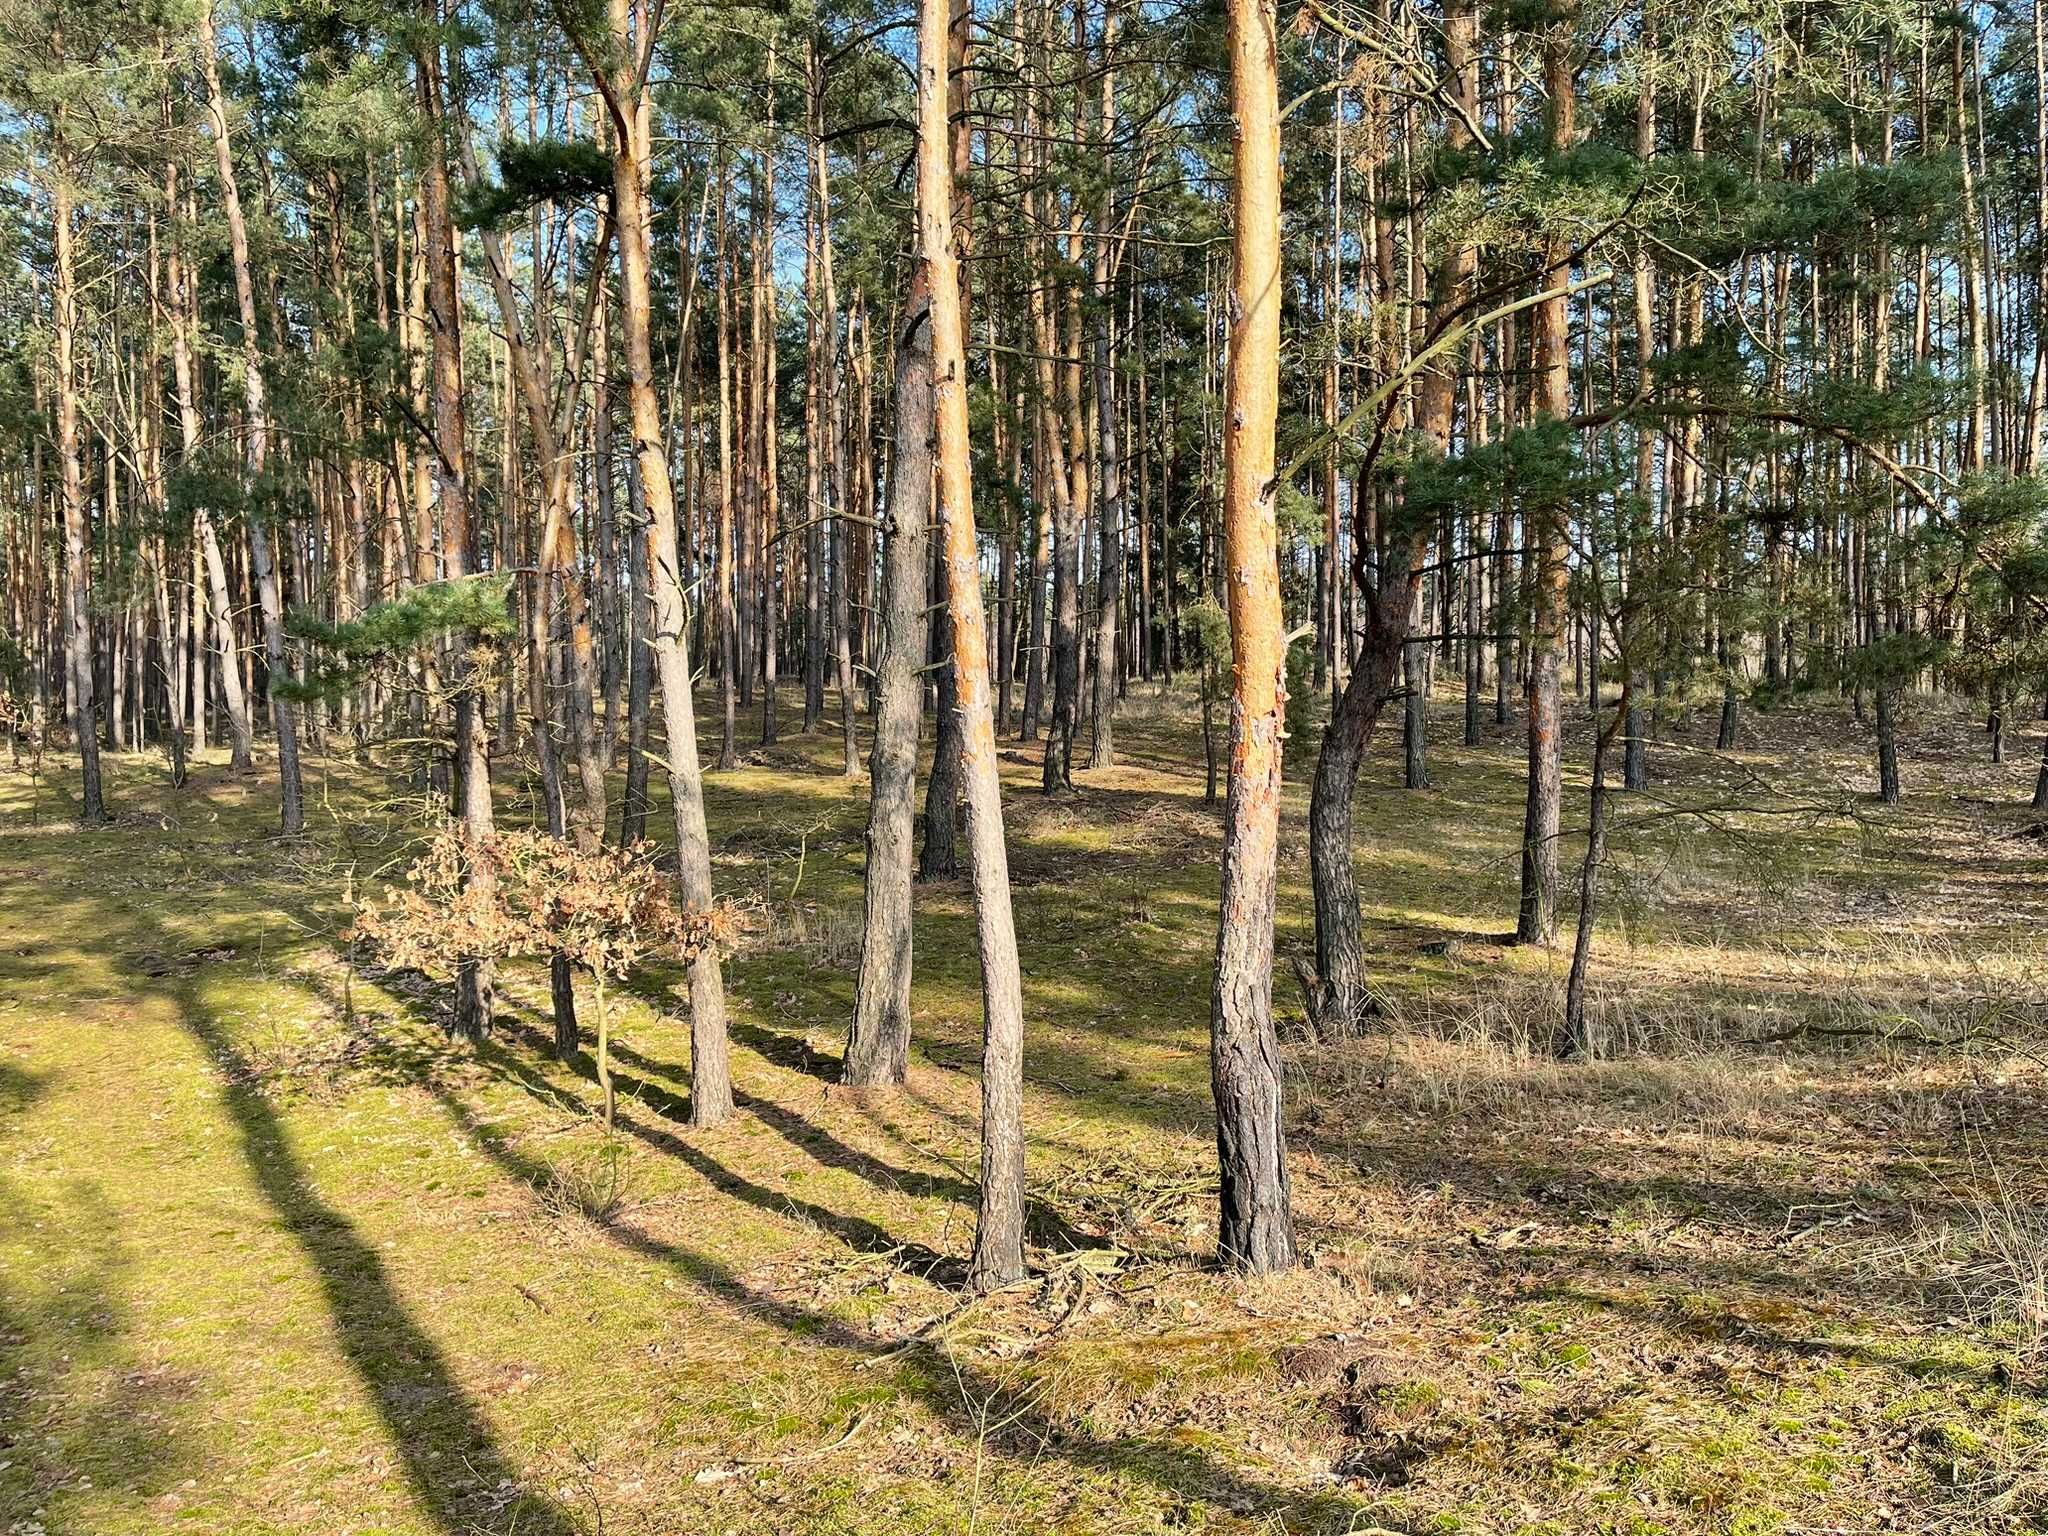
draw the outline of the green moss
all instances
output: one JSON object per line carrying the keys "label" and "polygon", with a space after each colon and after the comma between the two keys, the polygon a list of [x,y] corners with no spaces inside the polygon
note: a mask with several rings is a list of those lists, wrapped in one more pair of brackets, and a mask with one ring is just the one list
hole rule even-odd
{"label": "green moss", "polygon": [[[843,934],[859,903],[862,795],[838,781],[827,740],[708,783],[720,884],[762,915],[728,968],[744,1114],[711,1134],[687,1127],[689,1041],[675,976],[645,976],[616,998],[633,1188],[610,1224],[547,1208],[548,1172],[591,1147],[589,1072],[547,1058],[545,975],[508,967],[505,1033],[479,1054],[439,1035],[432,996],[348,967],[341,890],[394,857],[409,834],[380,771],[325,765],[327,821],[290,850],[270,840],[269,785],[202,762],[193,789],[173,796],[150,759],[110,758],[116,802],[138,818],[90,835],[55,827],[52,788],[0,779],[0,1321],[0,1527],[43,1507],[51,1530],[283,1533],[349,1528],[433,1536],[517,1518],[522,1536],[587,1519],[586,1477],[618,1530],[782,1528],[859,1536],[976,1528],[1028,1536],[1172,1528],[1314,1532],[1353,1529],[1717,1533],[1873,1522],[1877,1501],[1948,1520],[1932,1484],[2008,1477],[2048,1443],[2042,1415],[1999,1383],[2012,1343],[1988,1329],[1917,1330],[1913,1298],[1833,1296],[1825,1317],[1777,1228],[1853,1121],[1777,1120],[1769,1140],[1698,1127],[1677,1094],[1635,1104],[1568,1073],[1564,1100],[1417,1111],[1396,1036],[1289,1056],[1304,1228],[1344,1263],[1258,1288],[1213,1275],[1206,1034],[1218,843],[1196,780],[1148,766],[1196,761],[1184,712],[1119,724],[1136,766],[1075,802],[1047,806],[1007,764],[1028,1014],[1029,1171],[1041,1261],[1114,1241],[1127,1271],[1071,1290],[970,1306],[940,1283],[971,1232],[980,1008],[971,901],[960,886],[920,891],[913,1083],[903,1097],[863,1105],[830,1085],[850,999]],[[1512,744],[1438,751],[1427,819],[1372,766],[1357,805],[1376,981],[1403,1003],[1476,996],[1552,963],[1536,951],[1416,956],[1417,943],[1499,924],[1510,905],[1518,756]],[[1687,889],[1630,913],[1628,951],[1603,927],[1598,962],[1656,992],[1659,966],[1776,964],[1820,918],[1759,909],[1702,940],[1698,916],[1739,886],[1932,889],[1946,868],[1890,849],[1876,872],[1847,831],[1759,828],[1770,869],[1711,841],[1639,830],[1634,849],[1683,864]],[[1275,1352],[1340,1326],[1392,1375],[1286,1380]],[[1309,938],[1306,867],[1293,836],[1280,878],[1282,953]],[[1864,1470],[1887,1420],[1918,1435],[1907,1469]],[[1816,1071],[1824,1114],[1865,1107],[1868,1084]],[[1528,1245],[1480,1254],[1466,1234],[1538,1224]],[[1855,1169],[1856,1200],[1883,1203],[1888,1174]],[[1985,928],[1957,941],[1990,958],[2016,938]],[[1676,755],[1660,792],[1683,796],[1692,766]],[[1288,826],[1299,827],[1305,789],[1290,772]],[[1781,756],[1772,772],[1831,773]]]}

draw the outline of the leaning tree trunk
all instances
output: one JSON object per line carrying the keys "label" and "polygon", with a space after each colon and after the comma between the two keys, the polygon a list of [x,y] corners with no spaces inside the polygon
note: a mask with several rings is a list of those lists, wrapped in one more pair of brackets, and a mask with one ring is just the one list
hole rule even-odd
{"label": "leaning tree trunk", "polygon": [[1229,614],[1235,665],[1219,926],[1211,1006],[1212,1078],[1221,1184],[1219,1260],[1257,1274],[1291,1267],[1295,1261],[1284,1125],[1284,1095],[1271,996],[1285,696],[1283,673],[1286,647],[1278,568],[1274,467],[1280,333],[1280,191],[1275,12],[1273,0],[1228,0],[1228,35],[1234,125],[1232,331],[1226,377],[1223,516]]}
{"label": "leaning tree trunk", "polygon": [[[212,8],[210,2],[201,9],[200,45],[221,195],[230,235],[230,248],[242,338],[246,465],[252,492],[265,473],[268,445],[268,418],[247,231],[228,136],[228,122],[216,58]],[[301,772],[293,705],[276,689],[287,677],[281,588],[261,513],[252,508],[246,520],[251,564],[261,610],[273,727],[279,758],[282,833],[293,837],[303,830]]]}
{"label": "leaning tree trunk", "polygon": [[1633,679],[1625,675],[1614,719],[1598,732],[1594,752],[1587,847],[1582,868],[1580,906],[1576,923],[1573,958],[1568,972],[1564,1013],[1553,1051],[1561,1060],[1585,1056],[1590,1046],[1585,1020],[1585,995],[1597,901],[1598,879],[1605,853],[1607,804],[1607,762],[1614,737],[1628,718]]}
{"label": "leaning tree trunk", "polygon": [[897,345],[895,444],[887,519],[881,632],[876,664],[876,697],[864,887],[863,939],[853,1018],[842,1072],[848,1085],[895,1086],[905,1081],[911,1016],[913,804],[922,684],[918,673],[926,648],[925,601],[932,470],[932,384],[928,273],[921,263],[914,268]]}
{"label": "leaning tree trunk", "polygon": [[[619,258],[620,320],[626,354],[630,430],[651,526],[654,660],[661,687],[681,894],[688,905],[707,914],[713,906],[709,848],[687,646],[687,623],[674,498],[654,380],[645,156],[651,133],[645,87],[634,66],[627,0],[608,0],[612,50],[593,60],[593,69],[612,71],[605,93],[614,128],[612,197]],[[692,1065],[690,1123],[714,1126],[729,1118],[733,1109],[727,1017],[721,963],[716,945],[703,945],[689,966]]]}
{"label": "leaning tree trunk", "polygon": [[[1414,528],[1406,540],[1389,544],[1369,583],[1365,558],[1376,542],[1362,482],[1351,513],[1355,581],[1367,600],[1367,622],[1347,680],[1334,703],[1314,772],[1311,796],[1309,850],[1315,910],[1316,975],[1310,1000],[1318,1033],[1343,1034],[1356,1029],[1367,1008],[1359,907],[1352,844],[1352,804],[1359,768],[1400,672],[1408,698],[1405,771],[1410,788],[1424,781],[1421,645],[1409,639],[1420,612],[1428,533]],[[1419,369],[1415,394],[1417,428],[1430,454],[1440,457],[1450,453],[1456,417],[1456,366],[1441,355]],[[1472,0],[1454,0],[1446,7],[1444,37],[1449,88],[1467,116],[1476,115],[1478,85]],[[1472,277],[1476,257],[1468,244],[1446,243],[1431,271],[1432,311],[1446,317],[1457,313]],[[1455,121],[1449,131],[1453,150],[1470,143],[1467,131]]]}
{"label": "leaning tree trunk", "polygon": [[1353,798],[1360,766],[1392,691],[1405,652],[1409,606],[1418,577],[1388,573],[1393,585],[1379,589],[1365,638],[1328,723],[1314,771],[1310,802],[1309,848],[1316,931],[1316,991],[1310,1002],[1318,1034],[1339,1037],[1357,1029],[1368,1003],[1353,849]]}

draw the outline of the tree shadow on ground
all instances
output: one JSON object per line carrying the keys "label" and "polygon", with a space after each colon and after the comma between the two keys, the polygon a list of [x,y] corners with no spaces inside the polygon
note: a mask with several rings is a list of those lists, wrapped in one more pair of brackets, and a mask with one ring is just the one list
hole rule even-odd
{"label": "tree shadow on ground", "polygon": [[[856,1175],[884,1190],[914,1198],[944,1198],[970,1208],[978,1203],[979,1185],[956,1168],[944,1174],[905,1168],[850,1146],[820,1125],[763,1096],[734,1087],[735,1104],[820,1165]],[[687,1081],[686,1070],[614,1040],[609,1048],[614,1059],[638,1068],[647,1078],[612,1070],[621,1098],[636,1098],[677,1124],[687,1123],[687,1099],[651,1080],[656,1075],[678,1084]],[[829,1091],[847,1091],[802,1040],[779,1032],[731,1019],[728,1030],[732,1040],[784,1069],[819,1079]],[[1071,1251],[1099,1246],[1096,1238],[1068,1222],[1055,1208],[1027,1195],[1027,1237],[1042,1246]],[[905,1089],[905,1099],[941,1117],[970,1137],[979,1137],[978,1124]],[[538,1051],[552,1052],[552,1034],[510,1019],[505,1023]],[[578,1075],[595,1083],[595,1064],[586,1050],[570,1066]],[[522,1084],[538,1098],[554,1089],[535,1073],[535,1080]],[[663,1001],[650,990],[638,989],[633,994],[660,1012]],[[1040,1142],[1079,1152],[1069,1145],[1039,1137]]]}
{"label": "tree shadow on ground", "polygon": [[[1743,1346],[1761,1355],[1834,1362],[1901,1372],[1916,1379],[1944,1381],[2048,1400],[2048,1383],[2025,1380],[2002,1361],[1986,1368],[1949,1359],[1928,1351],[1889,1351],[1852,1339],[1835,1339],[1798,1333],[1744,1315],[1726,1306],[1712,1312],[1687,1311],[1678,1295],[1624,1296],[1561,1284],[1538,1292],[1542,1298],[1572,1301],[1629,1319],[1645,1329],[1678,1336],[1695,1343]],[[1710,1289],[1686,1294],[1715,1294]]]}
{"label": "tree shadow on ground", "polygon": [[[1176,1498],[1209,1500],[1295,1528],[1302,1520],[1330,1530],[1367,1511],[1367,1504],[1336,1491],[1304,1492],[1261,1481],[1183,1445],[1142,1437],[1112,1438],[1057,1421],[1047,1412],[1034,1382],[993,1380],[931,1338],[885,1339],[863,1332],[825,1311],[804,1307],[747,1284],[732,1269],[706,1253],[653,1233],[630,1221],[614,1221],[597,1228],[608,1241],[691,1282],[743,1324],[768,1324],[806,1345],[823,1347],[867,1365],[891,1364],[893,1385],[941,1419],[952,1432],[1024,1467],[1050,1457],[1077,1469],[1140,1480]],[[444,1084],[428,1088],[446,1114],[508,1178],[538,1189],[549,1179],[549,1167],[484,1134],[482,1120]]]}
{"label": "tree shadow on ground", "polygon": [[[522,1487],[518,1469],[500,1448],[481,1407],[457,1381],[447,1360],[423,1328],[410,1317],[377,1251],[319,1194],[272,1107],[258,1087],[249,1062],[190,987],[176,993],[186,1030],[201,1047],[222,1087],[221,1103],[236,1129],[250,1176],[317,1275],[338,1345],[388,1432],[417,1505],[445,1536],[576,1536],[579,1525],[551,1498]],[[450,1471],[458,1465],[469,1472],[467,1487]]]}
{"label": "tree shadow on ground", "polygon": [[[739,1320],[770,1323],[801,1344],[825,1347],[864,1362],[891,1363],[897,1388],[943,1420],[953,1432],[1025,1467],[1050,1455],[1080,1470],[1140,1479],[1173,1497],[1219,1501],[1234,1509],[1289,1522],[1313,1519],[1320,1526],[1362,1513],[1369,1506],[1339,1491],[1303,1491],[1263,1482],[1180,1444],[1144,1437],[1111,1438],[1054,1420],[1041,1403],[1041,1388],[1029,1380],[996,1380],[970,1366],[935,1338],[886,1339],[866,1333],[824,1311],[797,1305],[746,1283],[731,1268],[704,1252],[651,1232],[630,1220],[592,1224],[608,1241],[691,1282]],[[894,1255],[906,1270],[925,1264],[946,1268],[931,1279],[958,1285],[965,1263],[918,1244],[904,1244],[875,1224],[770,1190],[736,1173],[679,1133],[645,1123],[628,1111],[619,1115],[619,1127],[698,1173],[720,1192],[774,1216],[815,1226],[858,1252]],[[417,1083],[503,1175],[535,1192],[548,1186],[554,1170],[487,1133],[485,1122],[440,1074],[426,1074]],[[488,1075],[558,1111],[595,1116],[595,1107],[565,1096],[539,1069],[498,1043],[487,1042],[477,1056]],[[553,1036],[520,1022],[517,1035],[537,1045],[550,1044]],[[632,1098],[621,1078],[621,1110]],[[400,996],[401,1007],[417,1008],[415,1001]],[[683,1102],[665,1093],[671,1109]]]}
{"label": "tree shadow on ground", "polygon": [[[826,1167],[852,1173],[912,1198],[945,1198],[973,1205],[979,1195],[976,1183],[953,1172],[944,1174],[906,1168],[848,1145],[822,1127],[774,1101],[735,1086],[735,1106],[752,1115],[808,1157]],[[687,1120],[687,1099],[660,1086],[656,1077],[676,1085],[687,1082],[687,1070],[615,1039],[610,1044],[611,1057],[647,1075],[636,1080],[612,1070],[623,1095],[630,1080],[638,1084],[631,1094],[679,1124]],[[551,1048],[552,1038],[521,1022],[513,1025],[522,1038],[539,1049]],[[580,1052],[573,1066],[579,1075],[594,1082],[594,1066],[587,1051]],[[747,1029],[745,1036],[767,1035],[767,1031]],[[733,1037],[752,1047],[738,1030]]]}
{"label": "tree shadow on ground", "polygon": [[[185,1394],[189,1381],[170,1366],[127,1347],[132,1328],[122,1276],[130,1261],[121,1241],[121,1227],[95,1184],[72,1180],[60,1196],[87,1235],[85,1251],[51,1252],[0,1292],[0,1519],[19,1518],[8,1530],[84,1531],[65,1506],[77,1493],[66,1489],[88,1467],[101,1487],[145,1500],[173,1486],[191,1462],[191,1451],[167,1423],[170,1407]],[[51,1077],[0,1062],[0,1126],[27,1111],[47,1093]],[[0,1178],[0,1225],[25,1232],[44,1225],[29,1194]],[[65,1379],[63,1407],[52,1404],[51,1381]]]}
{"label": "tree shadow on ground", "polygon": [[[959,1261],[918,1242],[902,1239],[868,1218],[837,1212],[784,1191],[773,1190],[746,1177],[664,1126],[631,1112],[644,1091],[650,1095],[644,1102],[657,1107],[666,1102],[680,1112],[682,1102],[643,1079],[614,1072],[619,1099],[615,1115],[615,1128],[690,1168],[722,1194],[771,1214],[811,1223],[857,1253],[896,1255],[905,1268],[924,1275],[963,1268]],[[499,1044],[486,1042],[478,1048],[476,1060],[494,1077],[553,1107],[562,1107],[562,1092],[536,1068]]]}

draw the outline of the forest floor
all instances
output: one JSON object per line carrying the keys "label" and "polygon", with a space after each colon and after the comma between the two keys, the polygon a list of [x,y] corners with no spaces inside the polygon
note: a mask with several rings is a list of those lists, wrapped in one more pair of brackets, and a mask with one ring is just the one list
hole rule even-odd
{"label": "forest floor", "polygon": [[[1309,1044],[1289,960],[1309,943],[1303,750],[1290,768],[1275,992],[1288,1040],[1292,1172],[1305,1266],[1249,1283],[1209,1268],[1215,1222],[1206,1040],[1221,808],[1205,805],[1192,700],[1136,685],[1117,731],[1125,761],[1058,802],[1036,795],[1036,748],[1005,752],[1006,804],[1026,991],[1033,1283],[981,1301],[956,1289],[972,1226],[980,998],[965,883],[920,891],[914,1055],[907,1092],[865,1100],[835,1083],[857,952],[865,782],[840,779],[832,737],[795,737],[708,781],[717,880],[741,919],[730,971],[740,1115],[715,1132],[686,1128],[688,1034],[668,976],[614,996],[623,1098],[614,1142],[597,1125],[591,1067],[547,1056],[545,974],[513,973],[499,1035],[474,1052],[444,1037],[433,990],[380,982],[349,952],[347,900],[401,871],[422,815],[395,775],[333,759],[310,769],[310,836],[276,840],[273,783],[209,760],[175,793],[156,758],[110,758],[111,829],[70,824],[70,762],[0,774],[0,1532],[436,1533],[440,1536],[762,1532],[1968,1532],[2048,1525],[2048,839],[2026,805],[2043,727],[2029,721],[1994,767],[1977,721],[1925,703],[1906,722],[1904,804],[1876,805],[1868,735],[1834,702],[1747,718],[1738,752],[1712,753],[1713,710],[1671,722],[1651,754],[1654,790],[1622,801],[1596,964],[1600,1060],[1560,1067],[1531,1052],[1556,1011],[1566,952],[1510,948],[1523,758],[1511,729],[1461,748],[1455,700],[1439,703],[1429,792],[1404,792],[1385,737],[1359,791],[1359,871],[1381,1017],[1358,1041]],[[1584,719],[1571,735],[1567,825],[1584,821]],[[522,813],[507,764],[500,818]]]}

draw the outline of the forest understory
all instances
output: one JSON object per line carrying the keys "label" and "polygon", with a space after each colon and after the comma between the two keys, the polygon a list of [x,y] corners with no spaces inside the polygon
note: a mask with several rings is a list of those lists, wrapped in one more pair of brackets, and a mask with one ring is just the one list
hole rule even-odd
{"label": "forest understory", "polygon": [[[1302,785],[1284,790],[1276,977],[1300,1269],[1248,1281],[1219,1272],[1207,1030],[1222,806],[1205,804],[1195,701],[1135,683],[1119,721],[1120,764],[1043,799],[1035,752],[1002,756],[1026,1018],[1028,1283],[981,1297],[962,1285],[974,1225],[981,1003],[967,882],[919,886],[913,1055],[904,1091],[864,1095],[837,1081],[859,950],[865,780],[841,778],[836,735],[796,736],[705,779],[717,887],[738,919],[727,966],[738,1116],[711,1131],[685,1125],[690,1038],[679,974],[641,973],[611,1005],[617,1128],[604,1132],[590,1055],[554,1062],[545,966],[508,967],[494,1036],[473,1048],[442,1029],[445,990],[379,971],[349,938],[352,898],[405,869],[437,812],[394,765],[309,760],[305,836],[276,838],[274,779],[207,755],[176,791],[155,755],[108,756],[116,826],[80,832],[71,774],[0,770],[0,1523],[10,1536],[171,1531],[559,1535],[691,1532],[1955,1532],[2041,1529],[2048,1520],[2048,1028],[2040,935],[2048,824],[2025,807],[2043,726],[2014,723],[2002,766],[1955,707],[1925,699],[1902,711],[1902,802],[1878,803],[1867,737],[1844,699],[1746,715],[1736,751],[1712,751],[1717,708],[1666,714],[1646,791],[1618,796],[1593,971],[1591,1060],[1560,1064],[1547,1049],[1570,948],[1511,945],[1524,778],[1516,726],[1468,749],[1439,709],[1429,791],[1402,790],[1398,754],[1376,753],[1359,788],[1357,846],[1375,1012],[1357,1038],[1314,1040],[1288,966],[1311,940]],[[1568,715],[1564,867],[1582,850],[1589,724]],[[500,815],[523,822],[531,790],[499,764]]]}

